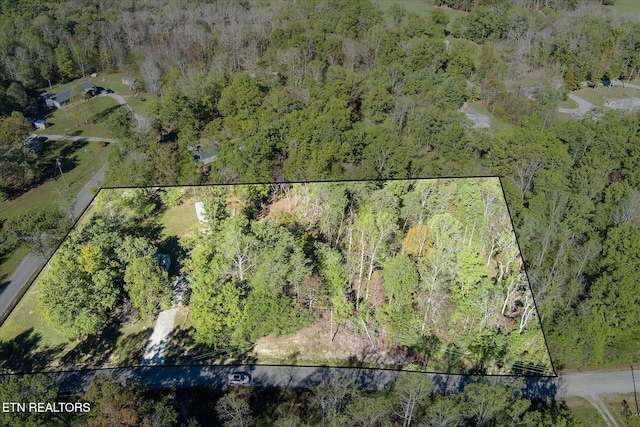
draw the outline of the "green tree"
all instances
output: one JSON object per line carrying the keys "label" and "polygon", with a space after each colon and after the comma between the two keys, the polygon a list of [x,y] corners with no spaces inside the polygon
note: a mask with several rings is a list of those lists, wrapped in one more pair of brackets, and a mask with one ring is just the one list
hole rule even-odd
{"label": "green tree", "polygon": [[77,252],[68,239],[60,248],[52,259],[50,265],[41,281],[41,286],[39,298],[39,309],[45,319],[72,339],[83,337],[100,332],[108,322],[111,311],[115,306],[119,292],[119,286],[114,279],[115,271],[108,265],[103,269],[97,270],[90,275],[87,271],[87,267],[80,264]]}
{"label": "green tree", "polygon": [[75,65],[73,61],[69,47],[64,43],[59,43],[55,50],[55,55],[57,63],[59,69],[61,74],[65,80],[70,80],[74,78],[76,73]]}
{"label": "green tree", "polygon": [[415,262],[409,256],[400,254],[395,256],[385,263],[382,272],[384,280],[383,286],[385,291],[385,295],[389,298],[389,304],[393,304],[394,302],[398,305],[403,306],[409,305],[413,302],[412,297],[414,290],[418,287],[419,279],[418,273]]}
{"label": "green tree", "polygon": [[[44,374],[33,374],[24,376],[12,375],[8,375],[0,378],[0,401],[7,403],[14,402],[24,404],[29,404],[29,402],[54,402],[58,395],[58,388],[53,378]],[[23,411],[8,412],[2,411],[0,414],[0,424],[8,426],[39,426],[64,425],[62,420],[53,414],[34,411],[21,412]]]}
{"label": "green tree", "polygon": [[640,226],[630,223],[624,223],[610,230],[603,246],[603,255],[600,265],[602,272],[591,288],[589,302],[594,320],[593,325],[589,328],[594,336],[594,351],[596,356],[595,363],[601,363],[608,359],[615,360],[628,357],[638,351],[638,339],[640,332],[640,324],[635,314],[640,306],[640,293],[635,273],[640,267]]}
{"label": "green tree", "polygon": [[46,260],[68,231],[72,224],[71,219],[67,217],[64,213],[56,209],[50,209],[34,208],[23,212],[15,217],[8,220],[4,227],[5,233],[11,233],[13,239],[33,253]]}
{"label": "green tree", "polygon": [[403,427],[410,427],[416,415],[429,398],[433,388],[433,384],[427,375],[418,373],[407,373],[403,372],[398,374],[393,391],[394,411],[397,416],[402,422]]}
{"label": "green tree", "polygon": [[115,376],[98,374],[82,396],[82,400],[91,403],[92,408],[86,419],[87,426],[105,426],[109,425],[118,426],[132,425],[168,427],[177,425],[178,412],[169,404],[170,396],[156,400],[145,397],[146,387],[136,378],[130,378],[123,382]]}
{"label": "green tree", "polygon": [[519,390],[522,386],[522,380],[521,379],[511,384],[490,383],[486,381],[475,382],[468,385],[464,388],[464,401],[467,406],[469,415],[473,418],[475,425],[482,426],[488,426],[498,424],[509,424],[513,425],[522,415],[530,405],[529,401],[519,396]]}
{"label": "green tree", "polygon": [[157,261],[150,257],[136,258],[126,269],[124,277],[125,284],[124,287],[134,308],[135,308],[143,319],[151,315],[155,315],[160,309],[165,310],[170,307],[173,294],[171,290],[166,272],[159,266]]}

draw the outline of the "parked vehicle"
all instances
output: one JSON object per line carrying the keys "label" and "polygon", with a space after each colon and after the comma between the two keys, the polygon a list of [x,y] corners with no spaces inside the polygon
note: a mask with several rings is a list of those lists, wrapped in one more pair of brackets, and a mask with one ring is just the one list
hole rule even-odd
{"label": "parked vehicle", "polygon": [[251,380],[251,375],[245,372],[235,372],[228,375],[228,383],[231,385],[244,385],[248,384]]}

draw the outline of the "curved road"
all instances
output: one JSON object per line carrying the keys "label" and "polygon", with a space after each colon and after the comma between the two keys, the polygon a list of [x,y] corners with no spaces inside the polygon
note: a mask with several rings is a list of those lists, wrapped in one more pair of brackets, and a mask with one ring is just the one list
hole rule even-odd
{"label": "curved road", "polygon": [[557,112],[571,114],[575,117],[583,117],[589,112],[596,108],[596,105],[592,104],[585,100],[577,96],[572,93],[569,93],[568,96],[571,100],[575,101],[578,105],[578,108],[572,109],[559,107]]}

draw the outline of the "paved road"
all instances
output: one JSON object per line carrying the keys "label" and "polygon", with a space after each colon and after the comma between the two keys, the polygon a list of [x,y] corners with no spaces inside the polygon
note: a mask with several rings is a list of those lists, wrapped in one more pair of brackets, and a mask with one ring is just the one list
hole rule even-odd
{"label": "paved road", "polygon": [[79,218],[79,217],[89,205],[95,195],[91,188],[98,188],[103,180],[107,167],[106,163],[101,166],[101,167],[79,192],[75,200],[73,212],[74,218]]}
{"label": "paved road", "polygon": [[611,81],[612,85],[617,86],[621,86],[629,88],[638,89],[640,89],[640,87],[639,85],[631,84],[625,81],[624,82],[618,79],[615,79]]}
{"label": "paved road", "polygon": [[[19,295],[31,276],[43,266],[45,260],[33,254],[28,254],[21,262],[5,284],[0,290],[0,319],[4,317],[5,313],[13,302],[15,298]],[[98,187],[104,178],[105,171],[107,167],[105,163],[94,175],[80,191],[75,199],[73,211],[74,217],[77,219],[90,203],[94,196],[91,187]]]}
{"label": "paved road", "polygon": [[[307,387],[319,384],[322,379],[333,374],[353,377],[362,389],[381,390],[388,386],[396,378],[397,372],[385,370],[342,368],[310,367],[250,366],[149,366],[143,367],[109,369],[58,373],[58,382],[62,392],[75,393],[85,389],[97,373],[113,373],[122,378],[137,377],[150,388],[161,388],[206,386],[219,387],[225,384],[229,373],[237,371],[249,372],[252,376],[252,385],[266,387]],[[573,396],[587,397],[593,395],[621,393],[630,393],[634,391],[630,372],[616,372],[603,374],[572,374],[560,377],[525,378],[525,384],[522,390],[523,396],[529,398],[563,398]],[[459,392],[468,384],[473,381],[473,377],[461,375],[427,374],[433,380],[435,392]],[[492,381],[509,381],[514,377],[487,377]]]}
{"label": "paved road", "polygon": [[33,254],[29,254],[24,257],[14,272],[0,289],[0,320],[4,315],[4,314],[27,282],[33,273],[44,265],[45,260]]}
{"label": "paved road", "polygon": [[562,113],[572,114],[575,117],[583,117],[589,112],[596,108],[596,106],[581,98],[577,96],[571,93],[567,96],[578,104],[578,108],[573,109],[565,108],[558,108],[558,111]]}

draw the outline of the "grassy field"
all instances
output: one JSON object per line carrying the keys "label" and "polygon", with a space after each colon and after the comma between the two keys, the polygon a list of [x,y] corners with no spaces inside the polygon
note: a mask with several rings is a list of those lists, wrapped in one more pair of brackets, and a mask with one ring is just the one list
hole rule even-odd
{"label": "grassy field", "polygon": [[558,107],[563,108],[574,109],[578,108],[578,103],[573,100],[569,98],[558,103]]}
{"label": "grassy field", "polygon": [[[636,406],[634,396],[634,394],[630,393],[628,394],[624,394],[606,395],[602,396],[602,400],[606,403],[611,413],[619,424],[622,426],[627,425],[624,421],[624,417],[622,413],[622,404],[623,400],[626,400],[628,406],[633,415],[636,411]],[[635,379],[638,379],[637,375]]]}
{"label": "grassy field", "polygon": [[607,7],[619,11],[617,12],[623,13],[634,12],[640,14],[640,3],[636,0],[615,0],[615,5]]}
{"label": "grassy field", "polygon": [[160,222],[164,225],[164,229],[163,233],[165,238],[173,236],[181,237],[188,233],[193,226],[198,223],[195,207],[195,198],[189,198],[180,205],[167,209],[160,218]]}
{"label": "grassy field", "polygon": [[113,98],[109,97],[99,96],[86,101],[81,105],[74,103],[63,109],[57,109],[45,117],[46,120],[49,125],[46,129],[36,131],[35,134],[46,134],[65,135],[112,138],[113,136],[111,132],[106,125],[109,114],[119,108],[118,103]]}
{"label": "grassy field", "polygon": [[133,93],[128,86],[122,84],[121,79],[130,74],[124,73],[112,73],[110,74],[100,74],[93,78],[91,77],[86,77],[78,79],[73,82],[69,82],[55,85],[51,88],[47,87],[41,88],[42,91],[52,92],[56,93],[69,87],[72,83],[89,82],[93,83],[97,88],[110,89],[121,95],[128,95]]}
{"label": "grassy field", "polygon": [[[63,196],[74,197],[102,165],[106,160],[109,147],[101,147],[95,142],[62,142],[46,141],[44,151],[41,155],[41,172],[45,182],[20,196],[12,200],[6,200],[0,203],[0,220],[12,218],[33,207],[46,208],[54,207],[63,201]],[[0,283],[4,282],[17,266],[27,252],[23,249],[16,249],[0,262]],[[56,157],[60,159],[62,169],[64,173],[64,180],[59,176],[54,180],[55,162]]]}
{"label": "grassy field", "polygon": [[131,95],[125,98],[128,104],[134,112],[144,117],[149,117],[149,113],[147,111],[147,107],[152,99],[155,98],[153,95],[146,93],[141,93],[138,95]]}
{"label": "grassy field", "polygon": [[567,406],[578,420],[582,421],[586,426],[593,427],[606,427],[607,425],[604,420],[595,408],[586,399],[578,397],[572,397],[565,400]]}
{"label": "grassy field", "polygon": [[585,88],[572,92],[575,95],[586,100],[591,103],[599,106],[603,106],[605,102],[612,100],[633,97],[640,97],[640,90],[631,88],[625,88],[617,86],[613,87],[607,87],[599,86],[595,88]]}
{"label": "grassy field", "polygon": [[[113,73],[111,74],[101,74],[94,78],[88,77],[78,79],[73,82],[55,85],[50,88],[40,88],[44,92],[59,92],[69,87],[73,84],[83,82],[91,82],[99,89],[112,89],[115,93],[124,97],[131,108],[137,113],[146,117],[146,105],[154,96],[143,91],[138,94],[130,90],[128,86],[122,84],[121,79],[130,74],[124,73]],[[108,137],[108,134],[103,134],[106,130],[103,125],[102,120],[87,126],[82,124],[83,120],[76,107],[72,105],[68,108],[62,111],[58,110],[45,119],[50,122],[55,124],[54,131],[50,128],[40,132],[52,134],[65,133],[64,129],[68,128],[70,134],[81,129],[81,135],[86,136]],[[112,98],[106,97],[98,97],[91,100],[91,102],[97,101],[93,111],[89,116],[96,115],[118,104]],[[76,123],[81,126],[76,127]]]}

